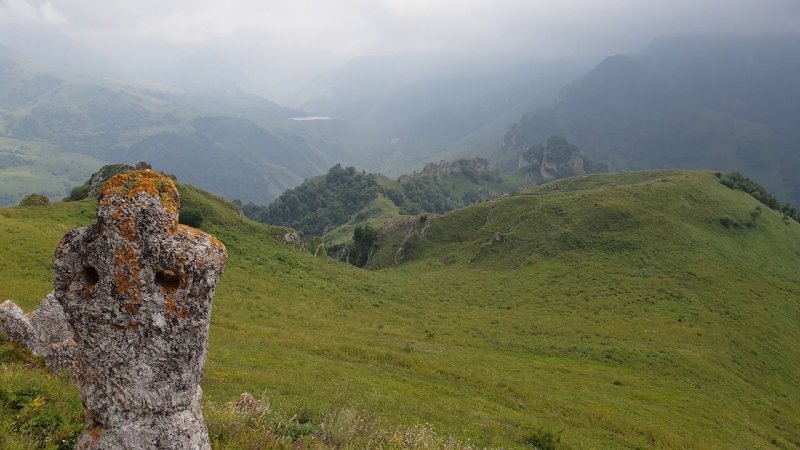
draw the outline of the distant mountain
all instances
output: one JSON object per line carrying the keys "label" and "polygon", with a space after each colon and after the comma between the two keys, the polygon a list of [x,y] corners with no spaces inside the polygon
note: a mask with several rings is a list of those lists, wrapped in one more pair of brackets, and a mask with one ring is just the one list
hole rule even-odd
{"label": "distant mountain", "polygon": [[589,59],[570,59],[542,62],[475,60],[449,55],[427,55],[399,54],[356,58],[336,71],[320,78],[298,95],[297,102],[303,109],[345,121],[362,134],[372,137],[371,150],[382,154],[382,163],[373,169],[395,175],[418,168],[420,163],[486,155],[498,146],[507,128],[524,113],[553,101],[564,84],[591,68]]}
{"label": "distant mountain", "polygon": [[564,135],[586,151],[589,156],[607,163],[611,169],[622,170],[673,167],[715,168],[727,171],[742,171],[765,185],[779,196],[800,204],[800,129],[797,125],[800,112],[800,34],[766,37],[686,36],[658,40],[638,54],[614,56],[606,59],[582,78],[568,86],[554,105],[528,114],[508,130],[496,159],[507,166],[516,164],[515,156],[529,145],[541,142],[552,134]]}
{"label": "distant mountain", "polygon": [[[148,161],[186,181],[228,197],[264,203],[308,177],[319,174],[336,162],[358,160],[358,154],[351,146],[321,130],[292,121],[292,117],[306,115],[302,111],[286,108],[260,97],[239,91],[223,93],[190,93],[168,86],[151,83],[104,80],[68,75],[18,56],[6,50],[0,50],[0,185],[3,193],[0,204],[14,203],[27,193],[43,191],[49,195],[62,196],[107,161],[132,163]],[[69,167],[58,172],[50,169],[49,156]]]}
{"label": "distant mountain", "polygon": [[54,67],[72,74],[99,74],[106,76],[119,73],[119,68],[109,56],[99,51],[87,47],[77,42],[66,35],[55,30],[53,26],[28,23],[24,25],[6,24],[0,24],[0,46],[11,49],[16,53]]}

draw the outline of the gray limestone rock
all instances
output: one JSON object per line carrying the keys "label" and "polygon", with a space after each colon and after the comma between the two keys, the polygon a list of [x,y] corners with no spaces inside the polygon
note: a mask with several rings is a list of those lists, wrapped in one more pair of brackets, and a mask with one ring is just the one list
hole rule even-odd
{"label": "gray limestone rock", "polygon": [[148,170],[138,170],[131,173],[116,175],[107,181],[100,194],[97,211],[98,224],[70,231],[58,246],[54,263],[55,294],[75,335],[77,379],[85,409],[86,427],[76,448],[82,449],[120,448],[133,449],[209,449],[208,435],[199,406],[201,395],[199,384],[205,362],[212,298],[227,257],[224,245],[212,236],[178,223],[179,195],[171,179]]}
{"label": "gray limestone rock", "polygon": [[22,309],[10,300],[7,300],[0,305],[0,331],[6,334],[11,340],[20,344],[31,350],[35,349],[35,333],[29,318],[24,313]]}
{"label": "gray limestone rock", "polygon": [[26,347],[33,353],[44,357],[46,365],[54,373],[70,376],[74,375],[74,345],[73,334],[62,308],[51,291],[36,310],[26,316],[19,307],[9,300],[0,305],[0,331],[4,332],[14,341]]}

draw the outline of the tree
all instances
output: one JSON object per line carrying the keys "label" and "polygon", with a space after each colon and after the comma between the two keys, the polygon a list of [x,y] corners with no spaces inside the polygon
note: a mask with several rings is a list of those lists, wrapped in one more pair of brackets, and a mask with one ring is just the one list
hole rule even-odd
{"label": "tree", "polygon": [[378,230],[368,224],[356,226],[353,233],[353,243],[350,247],[350,263],[358,267],[365,267],[368,263],[377,246],[378,236]]}
{"label": "tree", "polygon": [[20,201],[19,206],[44,206],[50,203],[49,199],[46,195],[37,193],[33,193],[26,196]]}
{"label": "tree", "polygon": [[199,209],[191,208],[182,208],[179,214],[179,223],[190,226],[195,228],[199,228],[202,224],[204,220],[204,214]]}

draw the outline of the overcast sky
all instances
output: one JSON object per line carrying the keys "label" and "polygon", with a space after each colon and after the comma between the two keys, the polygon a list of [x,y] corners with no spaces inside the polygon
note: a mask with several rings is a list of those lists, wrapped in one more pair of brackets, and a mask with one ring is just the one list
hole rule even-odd
{"label": "overcast sky", "polygon": [[196,49],[207,47],[244,55],[260,54],[264,58],[280,60],[286,67],[317,66],[340,63],[357,55],[423,51],[520,53],[530,57],[595,53],[606,54],[634,51],[660,35],[690,32],[735,32],[748,33],[800,31],[800,0],[282,0],[0,0],[0,24],[40,25],[65,34],[82,43],[112,53],[123,49],[133,55],[167,53],[167,49]]}

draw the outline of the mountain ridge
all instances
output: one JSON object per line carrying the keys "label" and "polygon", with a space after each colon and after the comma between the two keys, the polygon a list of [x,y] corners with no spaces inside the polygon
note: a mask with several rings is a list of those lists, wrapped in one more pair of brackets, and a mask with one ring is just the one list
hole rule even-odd
{"label": "mountain ridge", "polygon": [[797,204],[800,200],[800,185],[793,174],[800,165],[800,156],[796,151],[800,138],[792,119],[800,115],[796,85],[800,71],[800,34],[763,37],[709,36],[681,36],[658,40],[637,54],[610,56],[580,79],[570,84],[554,105],[530,113],[509,129],[495,158],[507,164],[512,160],[511,155],[527,143],[540,141],[550,134],[561,134],[583,148],[589,156],[616,170],[705,167],[746,173],[773,191]]}

